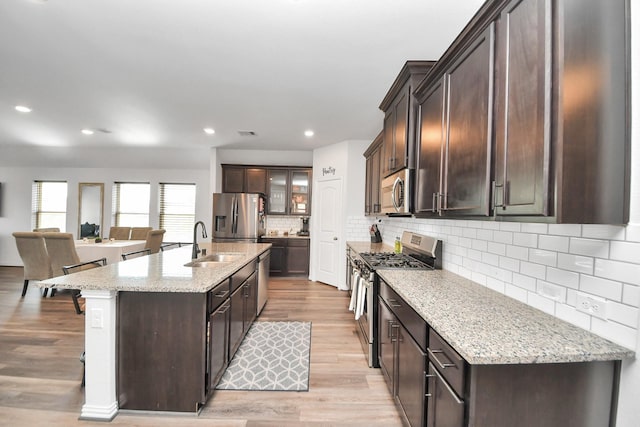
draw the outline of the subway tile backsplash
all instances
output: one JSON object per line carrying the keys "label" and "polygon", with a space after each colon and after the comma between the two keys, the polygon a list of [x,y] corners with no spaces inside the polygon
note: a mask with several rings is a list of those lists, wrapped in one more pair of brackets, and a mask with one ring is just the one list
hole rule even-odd
{"label": "subway tile backsplash", "polygon": [[[635,348],[640,318],[640,226],[523,223],[465,220],[454,220],[352,216],[347,219],[346,241],[369,241],[368,227],[376,222],[386,243],[391,244],[405,230],[433,236],[443,240],[443,267],[478,283],[630,348]],[[607,301],[607,318],[603,320],[578,310],[576,304],[578,294],[586,294]]]}

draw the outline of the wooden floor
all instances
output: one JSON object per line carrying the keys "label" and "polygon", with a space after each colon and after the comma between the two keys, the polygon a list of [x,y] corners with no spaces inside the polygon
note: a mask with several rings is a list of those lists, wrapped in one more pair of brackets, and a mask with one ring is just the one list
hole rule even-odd
{"label": "wooden floor", "polygon": [[[368,368],[356,334],[352,313],[347,311],[348,295],[330,286],[298,279],[272,279],[270,283],[269,300],[258,320],[296,320],[312,322],[310,385],[308,392],[216,391],[199,415],[149,414],[122,412],[108,425],[148,426],[400,426],[401,422],[379,369]],[[105,426],[103,422],[78,421],[78,417],[85,396],[80,386],[82,366],[78,359],[83,349],[84,317],[75,314],[69,293],[59,293],[53,298],[41,298],[38,288],[31,285],[25,298],[21,300],[22,268],[0,267],[0,426]]]}

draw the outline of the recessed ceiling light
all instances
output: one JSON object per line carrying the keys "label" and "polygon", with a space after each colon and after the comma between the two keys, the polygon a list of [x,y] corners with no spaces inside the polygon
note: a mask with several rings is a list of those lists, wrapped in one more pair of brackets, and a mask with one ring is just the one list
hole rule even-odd
{"label": "recessed ceiling light", "polygon": [[32,111],[32,109],[26,106],[18,105],[16,107],[15,105],[15,110],[24,113],[28,113]]}
{"label": "recessed ceiling light", "polygon": [[211,135],[215,133],[215,130],[212,128],[211,128],[208,127],[203,129],[206,134]]}
{"label": "recessed ceiling light", "polygon": [[304,133],[305,136],[308,137],[312,137],[314,135],[314,131],[310,130],[306,130]]}
{"label": "recessed ceiling light", "polygon": [[90,135],[94,134],[94,131],[90,129],[82,129],[81,132],[86,135]]}

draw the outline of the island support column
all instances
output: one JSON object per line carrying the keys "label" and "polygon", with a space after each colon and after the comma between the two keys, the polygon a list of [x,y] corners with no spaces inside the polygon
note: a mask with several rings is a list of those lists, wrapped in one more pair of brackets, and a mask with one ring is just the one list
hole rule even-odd
{"label": "island support column", "polygon": [[118,414],[118,403],[116,393],[116,300],[117,292],[101,290],[83,290],[82,295],[85,299],[86,306],[85,311],[85,402],[82,408],[80,419],[107,421],[111,420]]}

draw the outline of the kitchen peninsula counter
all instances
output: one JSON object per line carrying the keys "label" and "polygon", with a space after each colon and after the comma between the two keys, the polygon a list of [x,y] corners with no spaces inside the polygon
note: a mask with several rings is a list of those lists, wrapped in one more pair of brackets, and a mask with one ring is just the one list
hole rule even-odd
{"label": "kitchen peninsula counter", "polygon": [[260,255],[272,247],[270,243],[203,243],[199,245],[208,255],[199,254],[199,259],[220,253],[237,255],[229,261],[194,267],[187,265],[191,262],[192,246],[173,249],[39,282],[38,286],[80,290],[85,300],[85,401],[80,415],[80,419],[108,421],[114,418],[120,409],[181,412],[198,412],[211,393],[215,384],[256,316],[255,298],[257,287],[256,261]]}
{"label": "kitchen peninsula counter", "polygon": [[[271,247],[269,243],[200,243],[199,247],[206,250],[207,255],[218,253],[230,253],[242,255],[238,259],[230,262],[220,263],[213,268],[205,267],[189,267],[184,265],[191,261],[191,245],[180,248],[173,249],[112,264],[99,268],[84,271],[70,275],[57,277],[38,282],[39,286],[66,289],[120,291],[145,292],[207,292],[239,269]],[[201,253],[198,257],[205,257]]]}

